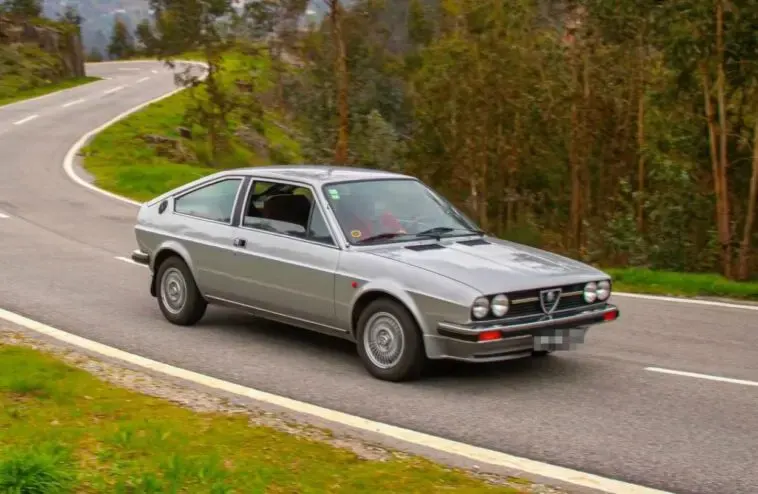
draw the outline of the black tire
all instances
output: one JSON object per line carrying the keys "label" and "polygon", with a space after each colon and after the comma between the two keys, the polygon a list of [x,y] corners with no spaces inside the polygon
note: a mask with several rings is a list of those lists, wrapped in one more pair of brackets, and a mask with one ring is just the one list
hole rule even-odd
{"label": "black tire", "polygon": [[553,352],[550,350],[535,350],[533,351],[532,352],[532,356],[535,357],[540,358],[548,356]]}
{"label": "black tire", "polygon": [[[190,270],[184,260],[177,256],[171,256],[161,263],[156,274],[156,291],[159,307],[165,318],[170,322],[177,325],[188,326],[196,324],[205,314],[207,307],[207,302],[200,293]],[[182,305],[172,308],[164,299],[164,278],[167,274],[182,281],[185,291],[185,297]]]}
{"label": "black tire", "polygon": [[[426,365],[427,361],[421,333],[415,320],[408,310],[401,304],[388,298],[380,298],[370,303],[362,312],[357,323],[356,337],[358,353],[367,371],[377,379],[394,382],[409,381],[419,378]],[[399,324],[403,342],[399,357],[391,367],[383,367],[375,364],[367,351],[364,339],[369,321],[375,316],[382,314],[392,316]]]}

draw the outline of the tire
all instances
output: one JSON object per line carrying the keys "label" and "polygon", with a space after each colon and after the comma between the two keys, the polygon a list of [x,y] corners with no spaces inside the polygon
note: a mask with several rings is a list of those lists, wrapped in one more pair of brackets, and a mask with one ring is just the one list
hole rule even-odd
{"label": "tire", "polygon": [[[386,298],[380,298],[370,303],[362,312],[358,320],[356,335],[358,353],[367,371],[377,379],[394,382],[409,381],[419,378],[427,362],[421,334],[415,320],[404,306],[393,300]],[[389,343],[383,351],[380,346],[374,350],[369,343],[378,338]],[[381,360],[390,360],[382,363]]]}
{"label": "tire", "polygon": [[[180,258],[172,255],[159,265],[157,275],[157,288],[156,293],[160,310],[166,319],[171,323],[182,326],[190,326],[196,324],[204,315],[207,308],[207,303],[200,293],[190,270],[186,263]],[[172,285],[179,290],[175,300],[170,297],[167,290],[172,288],[168,285]]]}
{"label": "tire", "polygon": [[537,358],[541,358],[549,356],[552,352],[551,350],[536,350],[532,351],[532,356]]}

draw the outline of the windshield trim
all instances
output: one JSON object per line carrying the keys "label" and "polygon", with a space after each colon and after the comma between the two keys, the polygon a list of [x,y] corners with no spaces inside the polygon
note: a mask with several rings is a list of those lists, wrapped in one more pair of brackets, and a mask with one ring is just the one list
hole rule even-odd
{"label": "windshield trim", "polygon": [[[369,248],[371,247],[412,242],[434,241],[452,238],[471,236],[481,236],[480,229],[478,225],[464,213],[457,208],[453,203],[422,181],[415,177],[399,175],[395,177],[359,178],[340,180],[332,180],[322,183],[320,187],[326,205],[334,219],[339,232],[349,247]],[[436,199],[451,209],[456,216],[460,217],[466,227],[470,228],[471,232],[465,232],[463,228],[454,232],[449,232],[436,236],[426,236],[418,237],[411,234],[397,238],[392,238],[363,244],[353,240],[344,232],[341,222],[332,206],[327,188],[331,186],[354,183],[380,182],[378,181],[409,181],[416,182]]]}

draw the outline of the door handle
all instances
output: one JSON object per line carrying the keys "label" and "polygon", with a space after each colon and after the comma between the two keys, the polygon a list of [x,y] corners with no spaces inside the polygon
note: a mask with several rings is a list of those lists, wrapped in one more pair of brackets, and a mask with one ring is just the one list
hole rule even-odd
{"label": "door handle", "polygon": [[233,241],[233,245],[236,247],[240,247],[244,248],[246,245],[246,240],[243,238],[234,238]]}

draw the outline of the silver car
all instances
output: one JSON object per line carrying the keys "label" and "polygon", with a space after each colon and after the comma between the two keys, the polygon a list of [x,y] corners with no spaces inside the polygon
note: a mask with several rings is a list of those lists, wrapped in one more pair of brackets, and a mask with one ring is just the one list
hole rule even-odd
{"label": "silver car", "polygon": [[140,206],[135,230],[138,247],[131,259],[149,266],[152,274],[150,289],[167,321],[180,325],[193,325],[202,318],[209,303],[250,311],[257,316],[352,340],[368,372],[379,379],[394,381],[417,379],[428,359],[451,359],[470,362],[494,362],[570,349],[582,342],[589,326],[618,319],[619,310],[608,302],[612,284],[609,275],[581,262],[487,235],[449,202],[412,176],[348,167],[306,165],[237,169],[219,172],[172,190]]}

